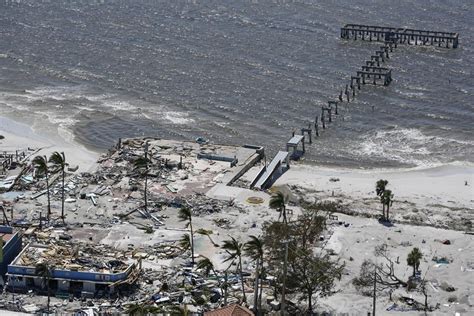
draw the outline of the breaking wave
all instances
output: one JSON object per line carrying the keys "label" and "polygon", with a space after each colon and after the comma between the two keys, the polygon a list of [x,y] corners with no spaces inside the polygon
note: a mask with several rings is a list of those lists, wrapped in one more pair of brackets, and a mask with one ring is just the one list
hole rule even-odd
{"label": "breaking wave", "polygon": [[[395,128],[390,130],[384,130],[371,132],[364,135],[359,146],[355,151],[355,155],[361,158],[378,159],[376,158],[384,159],[414,166],[429,167],[440,165],[447,162],[447,159],[451,158],[451,161],[456,161],[459,157],[455,154],[466,151],[466,147],[474,146],[474,141],[466,141],[436,136],[431,136],[424,134],[421,130],[413,128]],[[452,157],[443,157],[442,153],[450,153]]]}

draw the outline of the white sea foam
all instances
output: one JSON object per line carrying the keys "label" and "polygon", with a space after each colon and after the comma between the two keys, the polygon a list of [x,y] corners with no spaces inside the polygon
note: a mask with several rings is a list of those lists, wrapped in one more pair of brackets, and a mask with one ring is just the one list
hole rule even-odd
{"label": "white sea foam", "polygon": [[119,100],[103,100],[101,105],[112,109],[115,111],[130,111],[139,109],[138,107],[128,102]]}
{"label": "white sea foam", "polygon": [[28,90],[25,90],[26,94],[23,96],[33,101],[40,100],[47,98],[56,100],[61,101],[83,97],[85,93],[84,87],[80,86],[43,86]]}
{"label": "white sea foam", "polygon": [[186,124],[193,122],[194,122],[194,119],[188,117],[190,116],[186,113],[173,111],[167,111],[169,112],[165,112],[164,117],[166,119],[172,122],[172,123],[181,125]]}
{"label": "white sea foam", "polygon": [[472,142],[434,136],[430,136],[423,134],[420,130],[412,128],[404,128],[400,129],[395,129],[372,132],[365,135],[362,142],[355,152],[356,155],[362,157],[381,158],[425,167],[439,165],[443,162],[434,157],[433,152],[439,152],[441,147],[449,144],[459,146],[472,145]]}

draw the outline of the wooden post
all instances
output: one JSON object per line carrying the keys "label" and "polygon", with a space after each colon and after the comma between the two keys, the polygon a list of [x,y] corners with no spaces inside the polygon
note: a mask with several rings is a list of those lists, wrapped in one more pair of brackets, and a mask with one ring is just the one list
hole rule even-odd
{"label": "wooden post", "polygon": [[323,129],[327,128],[326,127],[325,124],[324,109],[322,106],[321,111],[321,121]]}
{"label": "wooden post", "polygon": [[285,245],[285,254],[284,258],[283,277],[283,285],[282,289],[281,306],[281,315],[284,316],[286,307],[286,282],[287,271],[288,251],[288,241],[286,240],[284,241]]}
{"label": "wooden post", "polygon": [[377,283],[376,279],[377,275],[376,270],[376,266],[374,269],[374,274],[373,291],[373,308],[372,312],[373,316],[375,316],[376,310],[376,283]]}

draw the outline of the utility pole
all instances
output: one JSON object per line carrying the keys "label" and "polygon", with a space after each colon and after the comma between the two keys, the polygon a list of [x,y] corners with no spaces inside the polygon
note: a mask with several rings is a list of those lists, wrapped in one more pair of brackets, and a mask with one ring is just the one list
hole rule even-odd
{"label": "utility pole", "polygon": [[372,316],[375,316],[376,314],[376,279],[377,275],[376,270],[376,265],[374,268],[374,274],[373,291],[373,307]]}
{"label": "utility pole", "polygon": [[283,284],[281,302],[281,315],[283,316],[285,315],[286,303],[285,299],[286,285],[287,270],[288,256],[288,240],[283,241],[285,244],[285,252],[283,272]]}

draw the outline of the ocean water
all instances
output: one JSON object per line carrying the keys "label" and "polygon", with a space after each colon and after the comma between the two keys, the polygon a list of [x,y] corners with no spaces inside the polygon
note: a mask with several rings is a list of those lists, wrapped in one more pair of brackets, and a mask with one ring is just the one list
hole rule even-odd
{"label": "ocean water", "polygon": [[315,164],[363,168],[380,167],[421,167],[451,163],[474,164],[474,65],[474,5],[469,1],[316,0],[298,1],[129,0],[0,0],[0,114],[23,122],[42,132],[72,134],[75,140],[90,148],[104,150],[123,137],[147,135],[190,140],[202,135],[215,143],[264,145],[271,154],[283,148],[292,131],[310,124],[327,100],[335,99],[350,78],[381,44],[340,40],[340,27],[347,23],[355,23],[458,32],[460,37],[459,49],[413,46],[399,46],[385,65],[392,69],[394,81],[387,87],[366,85],[353,102],[343,104],[338,117],[308,148],[305,160]]}

